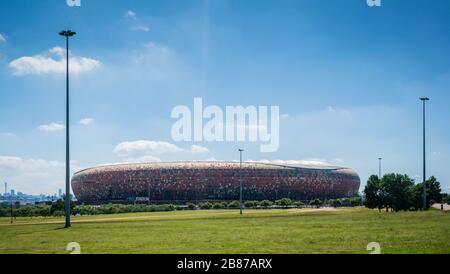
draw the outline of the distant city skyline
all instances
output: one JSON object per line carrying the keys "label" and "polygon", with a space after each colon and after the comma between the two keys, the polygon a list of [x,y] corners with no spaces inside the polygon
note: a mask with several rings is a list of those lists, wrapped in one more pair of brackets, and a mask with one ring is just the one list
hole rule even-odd
{"label": "distant city skyline", "polygon": [[[382,173],[403,173],[421,183],[422,165],[422,106],[418,97],[430,97],[427,107],[427,175],[434,176],[440,181],[444,192],[450,192],[450,160],[449,127],[450,45],[450,2],[445,0],[427,1],[416,0],[382,1],[381,7],[369,7],[365,1],[292,0],[280,1],[259,0],[237,1],[230,0],[114,1],[82,1],[81,7],[69,7],[65,0],[17,1],[0,1],[0,181],[9,183],[8,187],[31,194],[55,193],[64,188],[65,148],[64,129],[65,109],[64,40],[57,34],[68,27],[78,33],[71,41],[71,172],[107,163],[190,160],[239,160],[238,148],[244,148],[243,161],[328,164],[353,168],[361,176],[361,191],[368,177],[379,172],[379,157],[383,158]],[[204,105],[230,106],[279,106],[280,116],[279,146],[277,151],[264,154],[260,150],[260,143],[244,142],[175,142],[171,136],[171,128],[175,120],[170,117],[172,108],[179,105],[193,106],[194,97],[202,97]]]}

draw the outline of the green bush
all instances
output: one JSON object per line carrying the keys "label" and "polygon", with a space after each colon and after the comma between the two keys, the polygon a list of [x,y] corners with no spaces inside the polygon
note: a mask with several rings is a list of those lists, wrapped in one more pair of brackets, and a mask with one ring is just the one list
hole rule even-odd
{"label": "green bush", "polygon": [[315,199],[311,201],[310,200],[310,205],[314,206],[318,208],[324,203],[319,199]]}
{"label": "green bush", "polygon": [[273,205],[273,202],[268,200],[264,200],[260,202],[260,206],[265,208],[269,207]]}
{"label": "green bush", "polygon": [[334,207],[340,207],[342,206],[342,202],[341,199],[334,199],[336,200],[332,200],[330,201],[330,205]]}
{"label": "green bush", "polygon": [[227,207],[230,208],[234,209],[239,208],[240,208],[240,203],[237,201],[233,201],[229,203],[228,203]]}
{"label": "green bush", "polygon": [[60,210],[57,210],[53,212],[52,215],[53,216],[58,217],[65,216],[65,212]]}
{"label": "green bush", "polygon": [[245,201],[244,206],[247,208],[256,208],[259,204],[259,202],[257,201]]}
{"label": "green bush", "polygon": [[288,198],[283,198],[275,201],[276,205],[284,207],[288,207],[288,206],[292,205],[292,200]]}
{"label": "green bush", "polygon": [[193,203],[187,203],[187,205],[188,209],[192,210],[196,209],[196,205]]}
{"label": "green bush", "polygon": [[349,198],[348,200],[349,206],[353,207],[358,206],[359,206],[362,204],[362,200],[361,197],[352,197],[354,198]]}
{"label": "green bush", "polygon": [[203,202],[205,203],[200,203],[199,207],[202,209],[211,209],[213,205],[209,202]]}
{"label": "green bush", "polygon": [[305,204],[301,201],[296,201],[292,203],[294,204],[293,205],[297,207],[303,207]]}
{"label": "green bush", "polygon": [[222,209],[227,208],[227,204],[223,202],[216,202],[218,203],[214,203],[213,206],[214,209]]}

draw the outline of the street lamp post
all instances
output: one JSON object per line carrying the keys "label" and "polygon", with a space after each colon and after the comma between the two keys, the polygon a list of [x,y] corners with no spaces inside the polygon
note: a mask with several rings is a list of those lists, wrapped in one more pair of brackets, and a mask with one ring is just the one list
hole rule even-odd
{"label": "street lamp post", "polygon": [[65,228],[71,227],[70,216],[71,212],[70,211],[70,164],[69,140],[69,37],[73,36],[77,33],[70,30],[60,31],[59,35],[66,37],[66,184],[65,207]]}
{"label": "street lamp post", "polygon": [[239,173],[240,189],[240,215],[242,215],[243,203],[243,192],[242,175],[242,152],[244,151],[243,149],[239,149],[240,157],[240,169]]}
{"label": "street lamp post", "polygon": [[426,155],[426,145],[425,140],[426,142],[425,125],[425,111],[426,101],[428,101],[430,99],[426,97],[423,97],[419,99],[423,102],[423,209],[424,211],[427,207],[426,200]]}
{"label": "street lamp post", "polygon": [[13,224],[14,213],[13,210],[14,212],[13,207],[13,199],[11,195],[10,206],[10,214],[11,216],[10,223]]}
{"label": "street lamp post", "polygon": [[[10,200],[10,223],[13,224],[13,201],[12,196],[11,194],[9,198]],[[7,182],[5,182],[5,197],[6,199],[7,191]]]}
{"label": "street lamp post", "polygon": [[378,158],[379,162],[379,178],[381,181],[381,164],[382,158],[380,157]]}

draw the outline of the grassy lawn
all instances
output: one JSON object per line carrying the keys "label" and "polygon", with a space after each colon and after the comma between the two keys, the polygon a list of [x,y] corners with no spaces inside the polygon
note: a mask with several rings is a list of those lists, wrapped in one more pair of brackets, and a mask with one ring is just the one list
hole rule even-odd
{"label": "grassy lawn", "polygon": [[242,218],[237,210],[213,210],[123,214],[74,217],[71,229],[62,229],[63,218],[17,218],[15,225],[9,225],[9,218],[0,218],[0,253],[69,253],[65,249],[68,242],[79,242],[82,253],[368,253],[365,248],[369,242],[380,242],[382,253],[450,253],[450,212],[439,211],[386,213],[362,208],[326,210],[299,209],[281,210],[245,210]]}

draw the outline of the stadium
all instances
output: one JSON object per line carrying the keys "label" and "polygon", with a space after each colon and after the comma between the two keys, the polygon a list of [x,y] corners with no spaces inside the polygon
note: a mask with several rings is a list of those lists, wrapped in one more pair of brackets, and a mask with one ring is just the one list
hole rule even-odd
{"label": "stadium", "polygon": [[326,199],[349,197],[358,191],[360,184],[359,174],[348,168],[305,165],[298,166],[248,162],[243,163],[241,170],[239,162],[172,162],[170,163],[149,163],[109,165],[90,168],[75,173],[71,182],[73,191],[78,201],[85,203],[129,202],[144,201],[155,203],[179,203],[205,201],[226,201],[239,199],[239,178],[242,173],[243,187],[243,195],[245,200],[274,200],[282,198],[289,198],[293,200]]}

